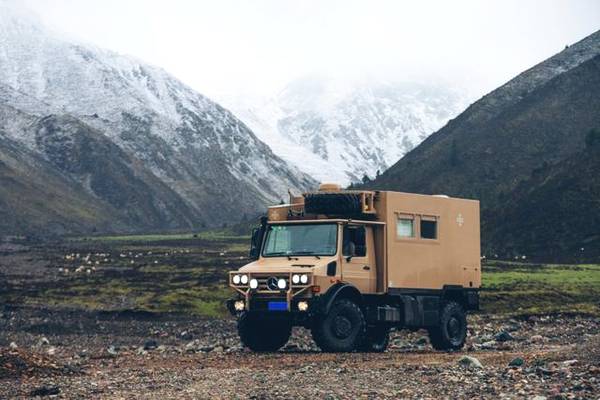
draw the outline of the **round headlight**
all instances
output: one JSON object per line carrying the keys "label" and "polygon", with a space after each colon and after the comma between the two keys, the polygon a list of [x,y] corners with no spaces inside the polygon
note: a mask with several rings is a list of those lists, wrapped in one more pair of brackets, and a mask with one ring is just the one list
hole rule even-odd
{"label": "round headlight", "polygon": [[242,275],[241,278],[241,283],[245,285],[246,284],[248,283],[248,276],[246,275]]}
{"label": "round headlight", "polygon": [[251,289],[256,289],[258,287],[258,283],[257,279],[254,278],[250,280],[250,284],[249,285]]}
{"label": "round headlight", "polygon": [[277,283],[279,289],[285,289],[286,287],[286,283],[285,279],[279,279]]}
{"label": "round headlight", "polygon": [[300,280],[302,284],[307,284],[308,282],[308,276],[305,274],[304,274],[300,276]]}
{"label": "round headlight", "polygon": [[239,275],[234,275],[232,279],[233,283],[237,285],[240,284],[241,279]]}
{"label": "round headlight", "polygon": [[294,284],[298,284],[300,281],[300,276],[296,274],[292,275],[292,283]]}

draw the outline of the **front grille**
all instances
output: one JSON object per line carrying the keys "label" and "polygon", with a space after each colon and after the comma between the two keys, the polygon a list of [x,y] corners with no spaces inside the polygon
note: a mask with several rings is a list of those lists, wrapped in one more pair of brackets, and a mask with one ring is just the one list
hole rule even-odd
{"label": "front grille", "polygon": [[[280,279],[284,279],[286,282],[286,290],[288,289],[290,284],[288,275],[277,275],[261,276],[253,275],[252,277],[258,279],[258,286],[257,290],[262,291],[272,291],[276,292],[282,290],[277,287],[277,281]],[[273,280],[275,284],[270,288],[268,284],[269,280]]]}

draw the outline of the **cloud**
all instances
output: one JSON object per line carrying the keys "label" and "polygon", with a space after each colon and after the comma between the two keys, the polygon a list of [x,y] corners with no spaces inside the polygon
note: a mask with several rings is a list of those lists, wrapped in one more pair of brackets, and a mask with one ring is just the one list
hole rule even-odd
{"label": "cloud", "polygon": [[401,80],[438,78],[470,86],[482,93],[492,89],[518,73],[598,29],[600,18],[600,4],[597,0],[557,1],[404,1],[240,0],[199,1],[115,0],[27,0],[27,4],[39,13],[47,24],[100,46],[132,55],[161,66],[198,90],[211,96],[235,92],[272,93],[294,78],[311,73],[354,76],[365,74]]}

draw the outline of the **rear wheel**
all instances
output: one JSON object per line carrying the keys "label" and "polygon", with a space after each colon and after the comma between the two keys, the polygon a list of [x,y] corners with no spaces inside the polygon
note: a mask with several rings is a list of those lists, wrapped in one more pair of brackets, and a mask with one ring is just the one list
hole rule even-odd
{"label": "rear wheel", "polygon": [[462,306],[455,302],[447,302],[441,311],[440,322],[438,326],[429,329],[429,336],[431,344],[436,350],[457,350],[463,347],[466,339],[467,331],[467,325],[466,314]]}
{"label": "rear wheel", "polygon": [[389,344],[389,328],[386,326],[379,325],[372,327],[368,327],[366,333],[365,338],[361,346],[360,345],[360,350],[366,352],[384,352],[387,348]]}
{"label": "rear wheel", "polygon": [[276,351],[286,344],[291,334],[291,324],[289,320],[285,319],[268,319],[262,318],[258,315],[245,312],[239,317],[237,325],[239,336],[243,345],[256,352],[265,352]]}
{"label": "rear wheel", "polygon": [[324,351],[329,352],[350,352],[356,349],[357,347],[364,339],[366,324],[364,316],[359,306],[355,303],[346,299],[341,299],[334,303],[329,313],[316,321],[311,332],[314,340],[319,347]]}

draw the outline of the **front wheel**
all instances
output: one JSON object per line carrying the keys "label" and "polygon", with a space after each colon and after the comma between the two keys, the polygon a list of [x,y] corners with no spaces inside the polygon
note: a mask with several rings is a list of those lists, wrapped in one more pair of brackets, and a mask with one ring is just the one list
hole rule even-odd
{"label": "front wheel", "polygon": [[466,339],[467,331],[467,323],[466,314],[462,306],[455,302],[447,302],[444,306],[441,312],[440,321],[438,326],[429,329],[429,336],[432,347],[437,350],[458,350],[463,347]]}
{"label": "front wheel", "polygon": [[289,320],[283,319],[280,320],[260,318],[258,315],[245,312],[239,317],[237,325],[239,336],[243,345],[253,351],[258,352],[269,352],[276,351],[286,344],[291,334],[291,324]]}
{"label": "front wheel", "polygon": [[318,319],[315,323],[311,332],[314,340],[321,350],[328,352],[350,352],[356,349],[359,344],[364,340],[366,325],[365,319],[361,309],[357,304],[347,299],[342,299],[335,302],[327,315]]}

